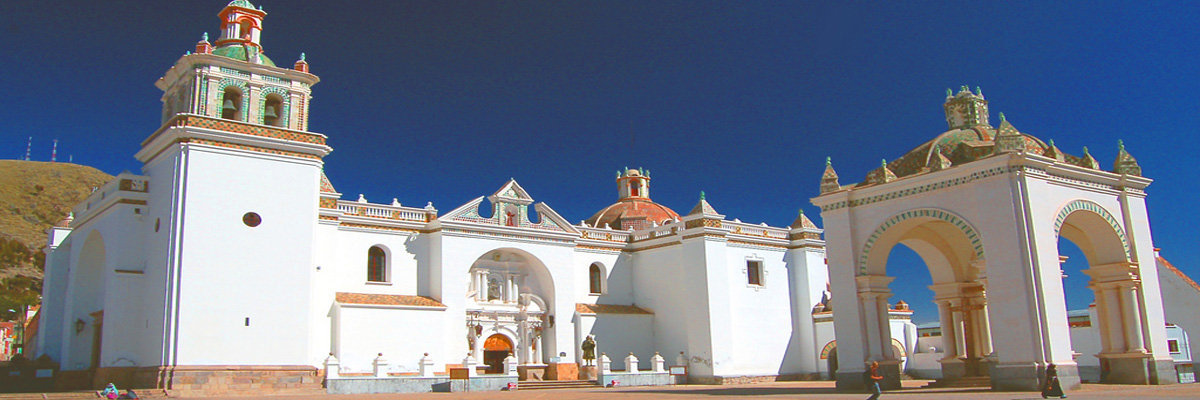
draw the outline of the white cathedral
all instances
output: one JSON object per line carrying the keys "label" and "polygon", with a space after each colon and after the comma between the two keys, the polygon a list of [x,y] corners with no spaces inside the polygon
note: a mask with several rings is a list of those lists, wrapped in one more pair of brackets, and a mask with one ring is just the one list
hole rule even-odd
{"label": "white cathedral", "polygon": [[[831,379],[840,359],[839,384],[861,378],[862,366],[846,360],[877,360],[899,370],[918,342],[910,311],[902,302],[888,303],[880,259],[863,258],[861,274],[849,266],[861,264],[844,246],[868,244],[839,227],[837,238],[849,238],[827,267],[822,230],[801,213],[789,228],[750,224],[722,215],[702,197],[685,215],[650,200],[650,171],[629,168],[616,173],[617,201],[576,225],[533,197],[515,179],[450,211],[346,199],[323,173],[323,158],[332,151],[325,135],[307,130],[312,86],[319,82],[302,56],[289,68],[277,66],[259,44],[265,12],[244,0],[234,0],[220,12],[221,37],[211,44],[206,38],[173,65],[155,85],[164,92],[162,126],[146,138],[135,156],[143,165],[141,174],[121,174],[76,207],[72,218],[51,230],[36,352],[61,364],[61,378],[90,383],[116,381],[127,387],[153,387],[200,393],[319,386],[331,359],[340,375],[368,374],[386,356],[388,376],[448,370],[478,361],[481,373],[502,373],[506,357],[514,357],[522,379],[575,379],[584,363],[581,343],[590,335],[598,342],[596,350],[618,360],[634,354],[647,371],[658,354],[670,365],[685,367],[688,382],[722,383],[788,379]],[[1006,142],[986,129],[980,138],[949,141],[946,150],[965,143],[972,158],[932,151],[902,163],[923,176],[968,173],[966,163]],[[886,166],[869,176],[865,189],[839,185],[830,167],[817,202],[839,222],[858,191],[879,191],[898,178]],[[976,318],[953,316],[960,343],[947,357],[975,363],[992,353],[991,339],[962,332],[987,331],[986,311],[975,311]],[[977,282],[981,275],[963,268],[986,265],[975,242],[955,239],[936,246],[965,246],[943,261],[949,283],[957,272]],[[1161,336],[1162,311],[1155,291],[1142,305],[1148,338]],[[947,97],[947,118],[966,115],[951,108],[969,99],[987,129],[985,102],[961,94]],[[833,320],[853,331],[854,346],[838,355]],[[1054,347],[1054,362],[1069,362],[1069,349]],[[248,376],[262,385],[253,388],[233,378]],[[982,299],[982,286],[954,288],[967,291]],[[1044,366],[1048,359],[1023,356],[1022,360]],[[831,302],[848,311],[835,318]],[[946,228],[933,223],[928,237]],[[1144,187],[1150,180],[1137,177],[1131,181]],[[831,293],[829,271],[836,271]]]}

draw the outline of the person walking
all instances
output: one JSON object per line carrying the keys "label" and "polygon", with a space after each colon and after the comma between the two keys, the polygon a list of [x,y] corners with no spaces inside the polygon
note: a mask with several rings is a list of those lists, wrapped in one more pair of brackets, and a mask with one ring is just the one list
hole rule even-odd
{"label": "person walking", "polygon": [[1045,377],[1041,393],[1042,398],[1056,397],[1061,398],[1067,398],[1062,389],[1058,378],[1055,364],[1051,363],[1046,367]]}
{"label": "person walking", "polygon": [[872,394],[867,400],[877,400],[881,395],[880,382],[885,378],[880,375],[878,370],[879,366],[878,362],[873,361],[870,366],[869,371],[869,377],[870,381],[869,388]]}

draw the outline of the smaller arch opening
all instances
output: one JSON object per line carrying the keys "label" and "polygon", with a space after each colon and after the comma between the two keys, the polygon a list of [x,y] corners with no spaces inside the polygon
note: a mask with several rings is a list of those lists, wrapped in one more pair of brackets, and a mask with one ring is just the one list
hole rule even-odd
{"label": "smaller arch opening", "polygon": [[367,282],[387,282],[387,275],[386,271],[387,257],[386,252],[378,246],[373,246],[368,250],[367,265]]}
{"label": "smaller arch opening", "polygon": [[267,95],[262,112],[263,112],[263,123],[264,125],[281,127],[284,126],[283,110],[282,106],[283,102],[282,98],[277,94],[272,93],[272,94]]}
{"label": "smaller arch opening", "polygon": [[242,93],[238,88],[231,86],[224,88],[221,110],[221,118],[233,120],[242,120]]}
{"label": "smaller arch opening", "polygon": [[589,293],[593,295],[599,295],[604,293],[604,283],[605,279],[603,269],[599,263],[592,263],[589,268]]}
{"label": "smaller arch opening", "polygon": [[239,24],[239,38],[246,40],[251,40],[252,38],[251,29],[253,25],[250,20],[242,19]]}

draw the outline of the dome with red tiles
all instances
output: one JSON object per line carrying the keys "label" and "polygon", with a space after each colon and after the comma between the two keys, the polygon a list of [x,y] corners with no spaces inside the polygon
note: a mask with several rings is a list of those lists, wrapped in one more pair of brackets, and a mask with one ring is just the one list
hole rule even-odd
{"label": "dome with red tiles", "polygon": [[602,228],[607,227],[620,230],[637,229],[647,228],[654,224],[658,225],[678,219],[679,214],[667,207],[654,202],[649,197],[649,174],[647,170],[626,168],[624,172],[617,172],[617,181],[619,192],[619,201],[604,208],[585,221],[587,225]]}

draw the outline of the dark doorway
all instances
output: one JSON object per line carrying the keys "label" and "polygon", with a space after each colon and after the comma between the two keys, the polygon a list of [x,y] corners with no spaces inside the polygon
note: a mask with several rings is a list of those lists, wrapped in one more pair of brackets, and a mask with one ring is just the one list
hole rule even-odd
{"label": "dark doorway", "polygon": [[835,346],[829,353],[827,359],[827,365],[829,373],[829,380],[836,380],[837,376],[836,375],[838,368],[837,350]]}
{"label": "dark doorway", "polygon": [[513,344],[506,336],[499,334],[494,334],[486,339],[484,343],[484,358],[483,362],[487,367],[486,373],[503,373],[503,361],[513,350]]}

